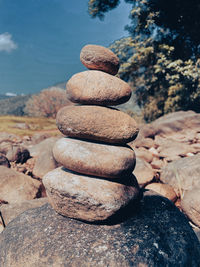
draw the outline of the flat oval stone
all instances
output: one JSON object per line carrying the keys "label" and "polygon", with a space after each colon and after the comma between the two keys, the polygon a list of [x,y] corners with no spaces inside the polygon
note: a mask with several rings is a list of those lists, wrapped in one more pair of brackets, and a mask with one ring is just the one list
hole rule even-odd
{"label": "flat oval stone", "polygon": [[72,76],[72,78],[68,81],[66,86],[67,90],[67,95],[69,100],[76,103],[86,104],[107,105],[118,105],[126,102],[130,99],[131,95],[131,89],[129,84],[118,78],[109,74],[99,71],[86,71],[78,73]]}
{"label": "flat oval stone", "polygon": [[65,135],[71,137],[101,141],[109,143],[115,143],[122,144],[127,143],[135,139],[139,131],[137,124],[134,119],[125,113],[118,110],[104,107],[96,106],[73,106],[67,107],[67,106],[60,109],[57,114],[56,122],[59,130]]}
{"label": "flat oval stone", "polygon": [[117,56],[109,49],[98,45],[87,45],[82,48],[80,55],[80,59],[83,64],[86,68],[96,70],[100,70],[108,73],[114,75],[116,75],[118,71],[119,67],[119,60]]}
{"label": "flat oval stone", "polygon": [[50,172],[43,177],[43,182],[51,205],[58,213],[68,217],[92,222],[95,221],[103,221],[109,218],[121,209],[127,206],[131,202],[138,200],[139,196],[139,187],[136,178],[132,176],[122,178],[123,181],[117,182],[79,174],[70,171],[62,167],[60,167]]}
{"label": "flat oval stone", "polygon": [[54,158],[62,165],[70,170],[89,175],[92,175],[100,177],[115,178],[120,178],[126,175],[130,175],[135,167],[135,153],[130,147],[126,146],[117,146],[86,141],[79,140],[70,138],[62,138],[57,141],[53,149]]}

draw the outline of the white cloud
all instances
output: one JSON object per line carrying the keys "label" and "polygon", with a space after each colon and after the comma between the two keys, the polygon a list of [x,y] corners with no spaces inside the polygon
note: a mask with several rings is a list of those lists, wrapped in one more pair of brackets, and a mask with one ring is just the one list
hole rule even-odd
{"label": "white cloud", "polygon": [[17,48],[17,44],[12,40],[12,35],[8,33],[2,33],[4,34],[0,34],[0,51],[2,51],[11,52],[11,51],[16,49]]}

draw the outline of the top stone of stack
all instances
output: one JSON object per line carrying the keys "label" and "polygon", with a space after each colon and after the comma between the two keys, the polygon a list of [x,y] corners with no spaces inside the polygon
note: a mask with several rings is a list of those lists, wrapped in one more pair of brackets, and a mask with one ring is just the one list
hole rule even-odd
{"label": "top stone of stack", "polygon": [[81,50],[80,57],[81,61],[89,70],[78,73],[72,76],[66,84],[67,94],[68,99],[73,102],[85,105],[89,105],[112,106],[122,104],[126,102],[130,99],[132,91],[128,83],[113,75],[117,73],[119,66],[119,60],[117,56],[109,49],[98,45],[87,45]]}
{"label": "top stone of stack", "polygon": [[80,59],[83,64],[87,68],[93,70],[100,70],[113,75],[116,75],[118,71],[119,67],[119,60],[117,56],[109,49],[98,45],[87,45],[82,48],[80,55]]}

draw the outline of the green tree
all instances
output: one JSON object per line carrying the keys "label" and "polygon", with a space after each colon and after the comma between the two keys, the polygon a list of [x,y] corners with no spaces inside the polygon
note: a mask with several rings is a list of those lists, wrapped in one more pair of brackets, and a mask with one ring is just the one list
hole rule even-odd
{"label": "green tree", "polygon": [[[130,13],[131,23],[127,28],[131,37],[121,39],[114,42],[110,47],[119,56],[121,65],[118,75],[123,79],[131,83],[133,87],[137,97],[138,104],[143,107],[143,112],[145,120],[150,121],[166,113],[179,110],[186,110],[191,109],[200,112],[199,62],[198,57],[198,45],[200,42],[200,35],[198,31],[199,20],[196,11],[200,9],[200,5],[194,0],[190,1],[190,7],[188,7],[188,1],[170,0],[171,1],[157,0],[124,0],[133,4],[132,9]],[[101,20],[104,13],[119,5],[119,1],[99,1],[91,0],[89,3],[89,11],[93,18],[100,15]],[[193,28],[190,27],[192,23],[195,24]],[[194,11],[194,17],[191,16]],[[112,6],[108,4],[112,2]]]}

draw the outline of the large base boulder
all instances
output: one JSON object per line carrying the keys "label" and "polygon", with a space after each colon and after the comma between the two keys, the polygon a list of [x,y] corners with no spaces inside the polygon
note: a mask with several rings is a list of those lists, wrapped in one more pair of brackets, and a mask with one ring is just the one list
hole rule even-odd
{"label": "large base boulder", "polygon": [[135,211],[131,208],[126,214],[130,218],[118,217],[108,225],[104,225],[88,224],[64,217],[58,214],[47,204],[39,208],[26,211],[11,222],[4,231],[0,234],[0,267],[41,267],[50,266],[54,267],[83,266],[108,266],[112,267],[145,266],[191,266],[196,267],[200,266],[200,247],[198,239],[182,213],[168,200],[159,196],[145,196],[142,202],[140,210]]}

